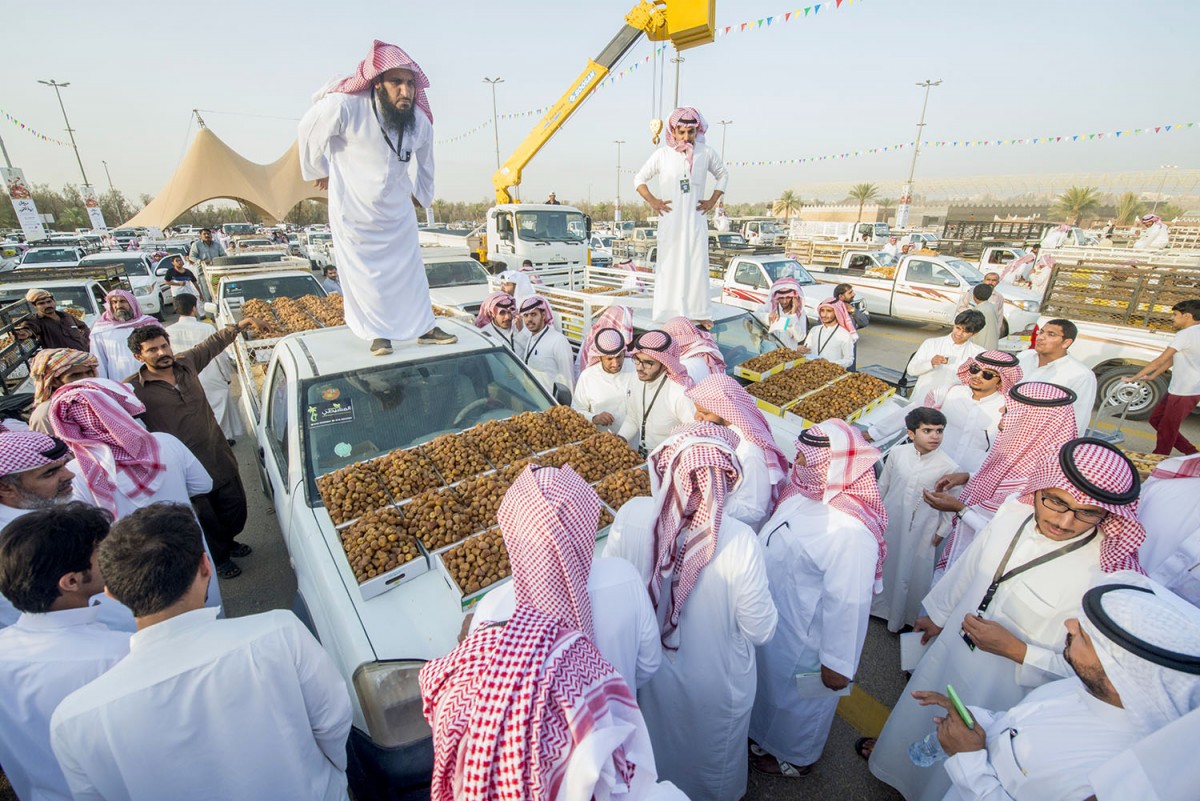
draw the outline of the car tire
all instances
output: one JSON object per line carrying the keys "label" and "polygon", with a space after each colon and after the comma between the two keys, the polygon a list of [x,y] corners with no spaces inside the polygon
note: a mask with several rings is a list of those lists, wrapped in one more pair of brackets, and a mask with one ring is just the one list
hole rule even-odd
{"label": "car tire", "polygon": [[1136,384],[1128,384],[1121,382],[1124,377],[1136,375],[1143,367],[1135,365],[1124,365],[1107,370],[1099,376],[1097,382],[1097,399],[1101,405],[1130,401],[1127,419],[1136,421],[1147,420],[1157,403],[1167,394],[1167,382],[1161,377],[1141,381]]}

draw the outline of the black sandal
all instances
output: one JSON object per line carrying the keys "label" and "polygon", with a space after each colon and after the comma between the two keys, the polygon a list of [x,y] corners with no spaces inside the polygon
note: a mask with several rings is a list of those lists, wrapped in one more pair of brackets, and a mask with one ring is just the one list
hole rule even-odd
{"label": "black sandal", "polygon": [[871,737],[861,737],[856,740],[854,746],[855,752],[863,759],[869,761],[870,757],[877,742],[877,738]]}
{"label": "black sandal", "polygon": [[236,557],[241,558],[250,555],[253,551],[252,547],[246,544],[234,542],[232,547],[229,553],[231,557]]}
{"label": "black sandal", "polygon": [[223,580],[236,578],[242,574],[242,570],[233,562],[229,560],[216,566],[215,570],[219,578]]}

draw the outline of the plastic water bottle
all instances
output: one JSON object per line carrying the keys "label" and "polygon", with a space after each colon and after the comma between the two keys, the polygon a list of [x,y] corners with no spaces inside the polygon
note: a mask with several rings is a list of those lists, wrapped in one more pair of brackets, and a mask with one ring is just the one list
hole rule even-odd
{"label": "plastic water bottle", "polygon": [[947,756],[939,743],[936,730],[934,730],[921,740],[913,742],[907,750],[911,761],[916,767],[928,768]]}

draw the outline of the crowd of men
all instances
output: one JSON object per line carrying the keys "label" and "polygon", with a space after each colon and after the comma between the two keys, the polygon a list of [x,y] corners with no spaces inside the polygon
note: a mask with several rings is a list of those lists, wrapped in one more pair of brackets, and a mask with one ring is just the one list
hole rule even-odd
{"label": "crowd of men", "polygon": [[[1068,319],[1043,324],[1033,348],[1017,357],[972,340],[989,329],[989,292],[975,293],[947,336],[930,339],[912,358],[918,393],[905,414],[864,431],[837,418],[804,429],[789,460],[751,396],[732,378],[710,333],[707,303],[691,283],[695,225],[719,200],[725,168],[703,144],[704,118],[688,107],[671,115],[667,144],[639,173],[639,191],[668,219],[662,243],[674,289],[655,309],[656,326],[635,336],[631,309],[613,305],[591,327],[576,361],[547,301],[513,275],[483,303],[477,323],[599,427],[619,433],[645,456],[652,492],[619,508],[600,557],[594,555],[601,500],[572,467],[527,467],[514,480],[496,513],[513,580],[482,598],[455,649],[420,669],[420,688],[433,740],[431,799],[741,799],[751,769],[782,783],[810,776],[859,669],[871,614],[926,647],[880,736],[854,745],[874,775],[910,799],[1194,799],[1200,776],[1188,754],[1200,730],[1200,456],[1166,459],[1145,484],[1121,450],[1085,434],[1096,381],[1068,352],[1078,332]],[[92,331],[58,316],[51,293],[33,292],[39,326],[58,340],[34,361],[37,401],[30,427],[8,422],[0,438],[0,762],[20,799],[345,799],[352,710],[348,686],[314,636],[287,610],[221,620],[220,579],[236,577],[247,504],[219,404],[221,353],[252,320],[212,332],[195,318],[195,296],[176,296],[183,319],[168,331],[141,314],[135,297],[116,291]],[[410,240],[368,213],[381,205],[400,218],[432,196],[432,124],[421,69],[398,48],[377,41],[356,75],[324,89],[302,125],[305,172],[330,186],[331,215],[359,247],[328,280],[346,283],[348,325],[382,354],[396,338],[446,343],[415,288],[397,280],[398,294],[364,292],[386,249],[407,276]],[[857,327],[849,284],[818,304],[819,323],[808,330],[800,286],[782,279],[758,314],[810,356],[854,368]],[[1171,368],[1180,376],[1158,420],[1160,439],[1182,449],[1177,410],[1196,396],[1198,300],[1175,306],[1179,336],[1143,377]],[[373,169],[404,190],[398,197],[365,197],[362,177]],[[644,180],[666,175],[668,198],[656,198]],[[408,184],[406,163],[418,156],[418,186]],[[702,201],[706,172],[719,187]]]}

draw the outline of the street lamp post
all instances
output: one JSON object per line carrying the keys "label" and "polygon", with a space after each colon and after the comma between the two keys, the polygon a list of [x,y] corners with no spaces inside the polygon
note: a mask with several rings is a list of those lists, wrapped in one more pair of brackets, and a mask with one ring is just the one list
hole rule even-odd
{"label": "street lamp post", "polygon": [[617,146],[617,180],[616,203],[614,211],[614,221],[619,223],[621,220],[621,205],[620,200],[621,188],[621,160],[620,155],[621,149],[621,145],[625,143],[625,140],[612,140]]}
{"label": "street lamp post", "polygon": [[498,135],[498,118],[496,100],[496,85],[504,80],[499,77],[493,79],[484,77],[483,82],[491,84],[493,104],[493,124],[495,143],[496,167],[498,171],[500,167],[500,155]]}
{"label": "street lamp post", "polygon": [[721,152],[720,153],[722,161],[724,161],[725,155],[725,146],[727,126],[734,122],[731,120],[721,120],[717,123],[722,126]]}
{"label": "street lamp post", "polygon": [[917,132],[909,176],[902,192],[896,215],[896,228],[903,228],[907,226],[912,202],[912,187],[925,121],[925,116],[931,87],[940,85],[942,80],[928,80],[915,84],[925,89],[924,98],[920,119],[917,128]]}
{"label": "street lamp post", "polygon": [[680,64],[686,60],[677,53],[671,60],[675,65],[674,108],[679,108]]}
{"label": "street lamp post", "polygon": [[60,83],[53,79],[47,81],[38,79],[38,83],[53,87],[62,111],[71,143],[76,156],[78,165],[81,171],[84,187],[91,187],[86,175],[74,136],[74,131],[70,125],[61,96],[60,89],[68,87],[71,83],[67,82]]}
{"label": "street lamp post", "polygon": [[110,188],[110,193],[115,193],[115,189],[112,182],[111,175],[108,168],[107,161],[102,160],[102,164],[104,168],[106,175],[107,180]]}
{"label": "street lamp post", "polygon": [[1162,197],[1163,192],[1168,175],[1169,170],[1177,168],[1178,165],[1164,164],[1159,166],[1163,173],[1162,179],[1160,182],[1160,186],[1151,210],[1152,214],[1156,209],[1158,204]]}

